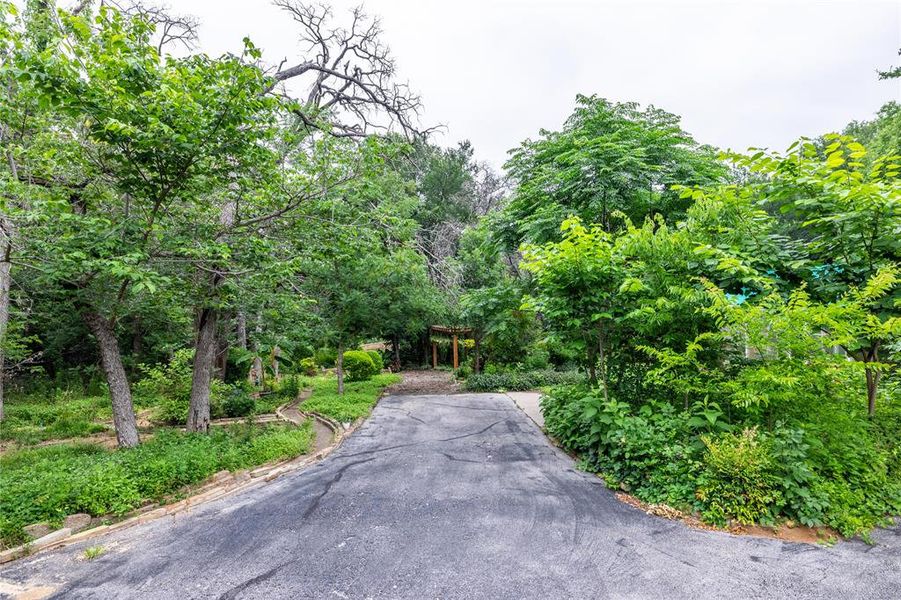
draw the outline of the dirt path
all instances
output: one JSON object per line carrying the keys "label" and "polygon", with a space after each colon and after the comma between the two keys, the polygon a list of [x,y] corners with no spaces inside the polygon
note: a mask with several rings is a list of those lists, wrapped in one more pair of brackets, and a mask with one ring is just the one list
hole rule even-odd
{"label": "dirt path", "polygon": [[447,371],[433,370],[412,370],[400,372],[404,380],[388,388],[387,393],[394,395],[420,395],[443,394],[455,394],[461,391],[460,387],[453,378],[453,374]]}

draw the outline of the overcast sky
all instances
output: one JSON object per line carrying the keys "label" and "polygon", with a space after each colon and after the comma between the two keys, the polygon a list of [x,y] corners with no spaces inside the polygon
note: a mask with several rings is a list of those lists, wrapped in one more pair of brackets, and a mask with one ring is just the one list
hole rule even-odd
{"label": "overcast sky", "polygon": [[[446,145],[467,138],[475,145],[477,157],[500,167],[508,150],[544,128],[558,128],[573,108],[575,94],[597,94],[612,100],[650,103],[682,116],[685,129],[701,142],[738,150],[753,146],[783,149],[797,137],[841,129],[849,120],[870,118],[885,101],[901,98],[901,80],[879,81],[875,70],[897,64],[901,37],[901,2],[847,1],[751,1],[686,2],[506,0],[370,0],[363,3],[368,13],[381,17],[385,40],[396,57],[399,75],[421,94],[425,107],[422,120],[425,125],[446,124],[446,132],[435,140]],[[266,0],[169,0],[176,11],[195,15],[201,22],[201,48],[211,54],[238,50],[245,34],[264,50],[264,58],[273,64],[301,57],[295,24]],[[344,18],[355,0],[332,0],[336,16]]]}

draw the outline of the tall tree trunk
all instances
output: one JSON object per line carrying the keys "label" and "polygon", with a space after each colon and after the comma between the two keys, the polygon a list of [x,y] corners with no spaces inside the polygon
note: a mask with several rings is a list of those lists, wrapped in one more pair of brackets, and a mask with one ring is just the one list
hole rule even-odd
{"label": "tall tree trunk", "polygon": [[879,382],[881,377],[881,373],[873,369],[867,368],[865,372],[867,384],[868,414],[871,418],[875,415],[876,399],[877,398]]}
{"label": "tall tree trunk", "polygon": [[236,326],[237,344],[240,349],[246,351],[248,348],[248,342],[247,331],[246,316],[243,311],[238,311],[236,318]]}
{"label": "tall tree trunk", "polygon": [[208,432],[210,416],[210,388],[215,366],[218,344],[216,332],[218,316],[216,309],[209,307],[204,307],[199,310],[196,321],[194,351],[189,409],[186,421],[186,430],[190,432]]}
{"label": "tall tree trunk", "polygon": [[343,357],[344,350],[343,347],[343,343],[339,342],[337,348],[336,368],[338,384],[338,395],[344,395],[344,380]]}
{"label": "tall tree trunk", "polygon": [[[11,283],[11,267],[10,258],[12,247],[11,239],[8,239],[4,246],[2,260],[0,263],[0,421],[2,421],[4,414],[5,350],[6,335],[9,318],[10,295]],[[4,218],[3,229],[7,236],[9,235]]]}
{"label": "tall tree trunk", "polygon": [[139,440],[131,393],[125,370],[122,361],[119,345],[113,329],[109,321],[95,312],[87,311],[81,315],[88,328],[94,336],[99,346],[102,366],[106,376],[111,398],[113,418],[118,444],[122,448],[134,447],[139,444]]}
{"label": "tall tree trunk", "polygon": [[[223,273],[215,272],[209,276],[209,304],[201,308],[198,314],[197,333],[193,366],[190,405],[186,427],[188,431],[208,432],[210,416],[210,389],[211,377],[215,364],[217,345],[218,316],[219,309],[211,306],[224,279]],[[233,200],[226,200],[221,207],[219,221],[224,230],[228,230],[234,226],[238,204]]]}
{"label": "tall tree trunk", "polygon": [[271,368],[273,373],[273,380],[276,382],[280,381],[279,364],[279,360],[281,352],[280,348],[277,346],[273,346],[270,357]]}
{"label": "tall tree trunk", "polygon": [[210,386],[212,373],[217,346],[217,317],[216,310],[212,308],[202,308],[198,316],[190,404],[186,427],[188,431],[208,432],[210,418]]}
{"label": "tall tree trunk", "polygon": [[[11,255],[16,232],[14,224],[4,215],[0,215],[0,226],[4,240],[2,252],[2,262],[0,262],[0,421],[4,419],[5,375],[5,354],[6,335],[8,327],[11,283]],[[17,164],[11,151],[6,154],[13,181],[18,180]],[[0,138],[6,138],[6,128],[0,130]]]}

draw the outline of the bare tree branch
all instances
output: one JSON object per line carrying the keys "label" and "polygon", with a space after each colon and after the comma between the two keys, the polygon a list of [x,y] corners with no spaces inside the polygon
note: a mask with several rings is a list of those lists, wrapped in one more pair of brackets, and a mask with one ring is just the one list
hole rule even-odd
{"label": "bare tree branch", "polygon": [[307,85],[305,99],[296,112],[305,125],[312,127],[323,117],[327,118],[332,133],[339,136],[362,137],[376,131],[398,131],[409,137],[423,135],[418,122],[421,100],[406,84],[395,81],[395,62],[388,48],[381,42],[382,30],[378,19],[367,16],[360,6],[350,11],[350,24],[345,27],[332,24],[333,14],[327,5],[310,3],[299,0],[274,0],[274,4],[289,14],[300,27],[299,39],[307,56],[293,66],[285,67],[286,59],[273,74],[270,91],[278,84],[291,80],[302,79]]}
{"label": "bare tree branch", "polygon": [[[146,21],[154,27],[159,38],[157,44],[157,52],[162,54],[164,48],[179,45],[187,50],[195,49],[198,38],[198,31],[199,21],[193,16],[172,13],[170,7],[163,5],[158,5],[142,0],[100,0],[100,5],[111,6],[126,15],[139,17]],[[68,12],[76,16],[83,11],[91,4],[91,0],[82,0]]]}

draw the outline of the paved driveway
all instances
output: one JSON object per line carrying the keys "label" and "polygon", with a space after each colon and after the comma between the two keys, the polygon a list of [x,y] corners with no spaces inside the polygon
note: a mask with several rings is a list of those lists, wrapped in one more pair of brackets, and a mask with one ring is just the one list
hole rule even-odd
{"label": "paved driveway", "polygon": [[[272,484],[199,507],[192,512],[119,532],[106,538],[20,561],[0,572],[2,580],[50,585],[64,598],[552,598],[834,598],[901,599],[901,530],[878,531],[873,547],[853,541],[826,548],[687,529],[681,524],[646,515],[617,501],[597,478],[577,471],[570,459],[550,445],[539,430],[506,396],[499,395],[393,396],[381,401],[369,421],[328,458],[308,470],[283,477]],[[80,558],[86,544],[109,547],[108,553],[90,562]]]}

